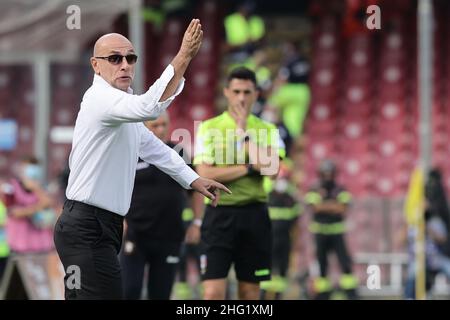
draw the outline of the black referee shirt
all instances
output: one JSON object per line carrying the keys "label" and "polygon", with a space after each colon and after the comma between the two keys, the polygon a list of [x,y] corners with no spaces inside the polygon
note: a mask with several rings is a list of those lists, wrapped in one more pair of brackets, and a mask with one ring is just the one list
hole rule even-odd
{"label": "black referee shirt", "polygon": [[[184,233],[182,219],[182,212],[185,205],[187,194],[186,190],[179,185],[176,181],[153,165],[148,164],[139,158],[136,174],[130,210],[126,216],[126,220],[128,224],[129,232],[133,234],[140,239],[149,240],[153,239],[157,240],[181,242],[184,237]],[[173,148],[175,144],[169,143],[167,144]]]}

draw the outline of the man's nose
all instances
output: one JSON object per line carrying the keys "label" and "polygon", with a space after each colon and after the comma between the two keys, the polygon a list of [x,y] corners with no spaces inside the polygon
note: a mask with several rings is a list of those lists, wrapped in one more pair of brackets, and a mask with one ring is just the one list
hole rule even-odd
{"label": "man's nose", "polygon": [[123,56],[121,64],[121,70],[127,70],[130,66],[127,61],[125,56],[124,58]]}

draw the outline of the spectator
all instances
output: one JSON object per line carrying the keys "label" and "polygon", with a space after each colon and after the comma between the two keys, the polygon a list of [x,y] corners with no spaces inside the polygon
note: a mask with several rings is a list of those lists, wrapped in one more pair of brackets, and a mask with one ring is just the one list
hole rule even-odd
{"label": "spectator", "polygon": [[286,156],[290,156],[292,146],[294,142],[292,137],[289,132],[289,131],[284,123],[281,118],[279,109],[268,104],[266,104],[260,116],[264,120],[268,122],[272,123],[276,125],[279,132],[280,137],[282,140],[286,150]]}
{"label": "spectator", "polygon": [[313,214],[313,221],[309,229],[315,234],[316,252],[320,269],[320,276],[314,280],[314,287],[317,299],[330,299],[332,291],[332,286],[331,282],[328,278],[328,255],[331,251],[336,253],[341,268],[342,274],[340,280],[340,286],[345,292],[349,299],[356,299],[357,280],[352,274],[352,262],[346,246],[344,237],[346,229],[344,219],[347,210],[351,200],[351,195],[341,185],[337,184],[336,179],[337,172],[335,163],[327,159],[320,163],[318,172],[319,176],[319,182],[309,190],[305,197],[305,202],[311,207]]}
{"label": "spectator", "polygon": [[[427,293],[431,290],[436,274],[442,273],[450,280],[450,258],[447,253],[449,240],[448,236],[449,232],[448,226],[449,220],[449,214],[445,191],[442,181],[442,176],[440,170],[436,169],[432,169],[429,173],[425,188],[425,198],[426,200],[425,209],[425,285]],[[411,226],[407,231],[408,239],[408,245],[409,261],[405,291],[405,299],[415,299],[415,282],[416,274],[415,247],[417,228]]]}
{"label": "spectator", "polygon": [[[425,196],[427,200],[428,207],[427,210],[430,211],[433,216],[437,216],[441,219],[443,223],[447,233],[450,231],[450,214],[445,190],[443,184],[441,171],[438,169],[434,169],[430,171],[427,182],[425,188]],[[450,256],[450,237],[445,242],[439,245],[442,252],[444,252],[448,256]]]}
{"label": "spectator", "polygon": [[43,176],[42,168],[35,157],[30,156],[24,158],[19,165],[18,176],[12,179],[6,188],[4,197],[6,206],[8,211],[7,232],[7,237],[10,248],[14,253],[27,253],[46,252],[53,249],[53,228],[56,217],[54,212],[51,208],[52,204],[52,200],[42,186]]}
{"label": "spectator", "polygon": [[277,178],[274,182],[266,178],[266,189],[269,194],[269,213],[272,223],[272,280],[261,283],[262,290],[261,295],[263,300],[266,296],[266,292],[274,293],[276,300],[282,299],[283,295],[287,289],[288,285],[288,273],[290,257],[292,245],[292,236],[300,211],[296,197],[296,187],[290,182],[292,170],[290,161],[286,158],[281,164],[280,172]]}
{"label": "spectator", "polygon": [[254,13],[256,5],[254,1],[245,1],[239,5],[237,11],[225,17],[224,25],[226,38],[227,50],[231,55],[231,60],[238,62],[242,62],[251,55],[257,47],[258,43],[262,40],[265,34],[265,24],[263,19]]}
{"label": "spectator", "polygon": [[0,282],[1,284],[3,274],[6,267],[7,262],[9,254],[9,247],[7,241],[6,233],[5,228],[6,223],[7,215],[6,207],[5,206],[1,200],[1,196],[0,199]]}
{"label": "spectator", "polygon": [[309,108],[310,98],[310,89],[308,83],[308,76],[310,67],[309,63],[306,59],[300,52],[298,48],[298,44],[290,43],[286,43],[283,50],[285,58],[279,73],[276,87],[274,89],[273,94],[269,99],[268,103],[276,107],[280,110],[282,120],[289,131],[289,134],[294,138],[298,137],[303,131],[303,124]]}

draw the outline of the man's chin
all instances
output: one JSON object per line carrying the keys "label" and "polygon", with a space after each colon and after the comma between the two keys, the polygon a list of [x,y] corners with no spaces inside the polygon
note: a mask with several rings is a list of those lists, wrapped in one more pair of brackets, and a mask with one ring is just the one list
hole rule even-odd
{"label": "man's chin", "polygon": [[115,85],[114,87],[120,90],[127,92],[127,91],[131,84],[131,81],[116,81]]}

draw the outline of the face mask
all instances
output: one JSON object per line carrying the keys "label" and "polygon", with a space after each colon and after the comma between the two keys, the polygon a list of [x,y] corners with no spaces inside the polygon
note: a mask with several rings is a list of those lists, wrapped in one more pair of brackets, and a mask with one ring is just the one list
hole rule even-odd
{"label": "face mask", "polygon": [[43,175],[41,167],[39,165],[29,164],[28,166],[27,164],[24,170],[24,176],[29,179],[32,180],[37,181],[41,181]]}

